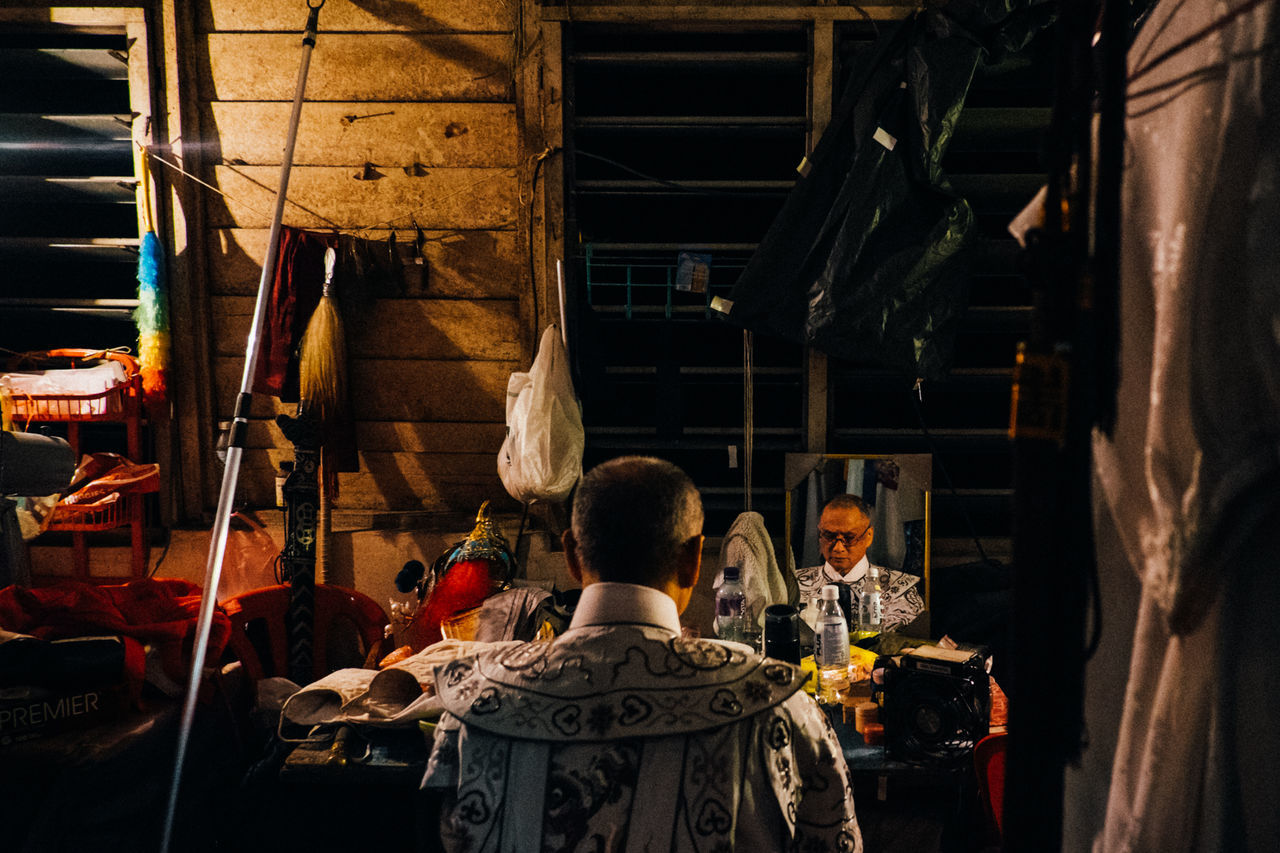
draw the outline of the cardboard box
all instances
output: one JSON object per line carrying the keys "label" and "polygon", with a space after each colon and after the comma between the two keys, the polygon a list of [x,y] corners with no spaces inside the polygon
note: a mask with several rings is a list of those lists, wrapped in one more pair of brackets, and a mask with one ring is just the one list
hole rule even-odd
{"label": "cardboard box", "polygon": [[22,742],[68,730],[92,726],[118,717],[127,705],[127,698],[122,684],[88,688],[80,687],[57,690],[43,687],[23,686],[0,688],[0,749]]}

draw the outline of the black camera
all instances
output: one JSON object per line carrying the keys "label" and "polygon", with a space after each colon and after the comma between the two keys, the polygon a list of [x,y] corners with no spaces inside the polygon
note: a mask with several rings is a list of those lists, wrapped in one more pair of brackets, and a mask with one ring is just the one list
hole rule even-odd
{"label": "black camera", "polygon": [[923,647],[901,655],[877,658],[876,698],[880,701],[886,748],[890,757],[913,763],[940,766],[954,765],[970,759],[972,750],[977,741],[988,734],[991,702],[990,683],[984,656],[974,653]]}

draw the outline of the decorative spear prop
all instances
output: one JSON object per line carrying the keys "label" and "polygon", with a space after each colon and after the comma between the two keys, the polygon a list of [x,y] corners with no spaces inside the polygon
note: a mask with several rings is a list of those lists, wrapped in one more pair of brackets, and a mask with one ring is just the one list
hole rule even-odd
{"label": "decorative spear prop", "polygon": [[302,55],[282,160],[279,182],[253,318],[247,341],[244,372],[236,404],[203,585],[203,595],[197,625],[190,672],[182,715],[160,851],[169,853],[185,756],[191,733],[220,579],[252,398],[252,386],[259,353],[261,331],[265,321],[267,298],[277,262],[279,236],[307,76],[318,29],[318,15],[326,0],[306,1],[309,12],[302,41]]}

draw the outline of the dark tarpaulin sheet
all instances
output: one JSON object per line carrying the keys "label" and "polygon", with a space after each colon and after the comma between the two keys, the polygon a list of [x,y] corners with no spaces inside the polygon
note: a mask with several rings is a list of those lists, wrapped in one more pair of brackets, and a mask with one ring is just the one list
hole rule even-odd
{"label": "dark tarpaulin sheet", "polygon": [[731,294],[730,320],[747,328],[788,338],[836,356],[896,368],[911,378],[941,379],[948,370],[956,326],[967,305],[968,255],[976,240],[974,215],[968,203],[951,188],[940,167],[975,70],[984,59],[1020,49],[1051,20],[1054,4],[1035,0],[955,1],[943,9],[924,10],[888,29],[854,63],[831,122],[809,159],[809,173],[800,179]]}

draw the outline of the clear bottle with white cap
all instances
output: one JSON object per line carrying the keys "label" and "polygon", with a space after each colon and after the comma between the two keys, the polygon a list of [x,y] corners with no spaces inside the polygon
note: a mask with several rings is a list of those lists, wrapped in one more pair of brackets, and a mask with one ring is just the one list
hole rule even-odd
{"label": "clear bottle with white cap", "polygon": [[718,638],[736,642],[745,642],[748,619],[744,588],[740,581],[740,568],[736,566],[725,566],[723,572],[723,583],[716,589],[714,629]]}
{"label": "clear bottle with white cap", "polygon": [[828,584],[821,589],[818,607],[818,615],[814,641],[814,659],[819,679],[817,695],[820,702],[831,704],[837,703],[837,692],[848,685],[848,670],[850,658],[850,643],[848,623],[840,606],[838,588],[833,584]]}
{"label": "clear bottle with white cap", "polygon": [[884,575],[879,567],[871,566],[864,581],[862,591],[858,598],[857,610],[858,630],[864,634],[879,634],[883,629],[884,605]]}

